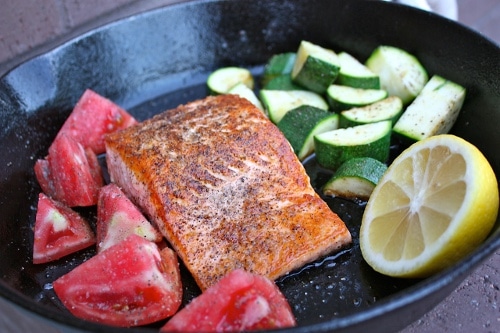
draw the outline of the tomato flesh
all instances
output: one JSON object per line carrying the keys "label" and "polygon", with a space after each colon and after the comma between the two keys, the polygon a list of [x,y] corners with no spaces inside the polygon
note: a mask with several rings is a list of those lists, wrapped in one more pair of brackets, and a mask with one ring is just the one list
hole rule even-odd
{"label": "tomato flesh", "polygon": [[295,326],[296,322],[288,302],[275,284],[267,278],[238,269],[229,273],[214,285],[206,290],[173,317],[161,328],[161,332],[230,332],[282,328]]}
{"label": "tomato flesh", "polygon": [[44,194],[40,192],[34,230],[33,263],[38,264],[45,263],[59,259],[70,254],[86,248],[96,243],[96,239],[88,223],[77,213],[61,203],[55,201]]}
{"label": "tomato flesh", "polygon": [[127,327],[149,324],[172,316],[178,309],[182,300],[182,287],[178,262],[175,252],[169,248],[165,248],[160,252],[156,244],[136,235],[132,234],[124,240],[98,254],[58,279],[53,284],[54,290],[62,302],[73,315],[86,320],[114,326]]}
{"label": "tomato flesh", "polygon": [[89,89],[87,89],[82,95],[69,116],[61,128],[57,136],[62,135],[66,135],[83,145],[84,148],[89,148],[93,150],[95,154],[100,154],[105,152],[104,136],[109,133],[131,126],[137,123],[136,119],[125,110],[110,100]]}
{"label": "tomato flesh", "polygon": [[144,216],[137,207],[130,201],[119,187],[115,184],[111,183],[101,188],[97,208],[97,250],[99,252],[121,241],[133,233],[143,237],[148,240],[154,242],[159,242],[163,239],[160,233]]}

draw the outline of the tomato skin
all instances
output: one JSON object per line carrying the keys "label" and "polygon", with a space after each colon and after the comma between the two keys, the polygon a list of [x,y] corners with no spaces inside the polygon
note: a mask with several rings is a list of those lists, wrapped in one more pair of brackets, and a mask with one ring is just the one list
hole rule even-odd
{"label": "tomato skin", "polygon": [[104,182],[101,170],[95,154],[89,149],[85,150],[82,145],[66,135],[62,135],[57,137],[49,148],[49,153],[47,157],[49,174],[53,185],[54,193],[45,193],[71,207],[80,206],[91,206],[97,203],[100,188],[102,187]]}
{"label": "tomato skin", "polygon": [[89,148],[93,150],[95,154],[100,154],[105,152],[104,137],[107,134],[133,125],[137,123],[136,119],[123,109],[110,100],[89,89],[87,89],[82,95],[69,116],[61,128],[57,136],[62,135],[66,135],[83,145],[84,148]]}
{"label": "tomato skin", "polygon": [[133,204],[116,184],[110,183],[100,189],[99,199],[97,206],[97,251],[100,252],[109,247],[124,239],[131,234],[134,233],[152,242],[160,242],[163,238],[159,231],[147,220],[137,207]]}
{"label": "tomato skin", "polygon": [[85,148],[85,154],[89,168],[88,170],[95,186],[96,186],[98,190],[104,186],[104,182],[103,173],[96,154],[94,153],[92,149],[88,148]]}
{"label": "tomato skin", "polygon": [[160,252],[156,244],[136,235],[132,234],[124,240],[94,256],[70,272],[54,281],[53,288],[59,298],[71,313],[77,317],[90,321],[120,327],[128,327],[149,324],[166,318],[174,314],[178,309],[182,300],[182,287],[178,262],[176,255],[170,248],[165,248]]}
{"label": "tomato skin", "polygon": [[229,273],[211,287],[206,290],[175,315],[161,328],[160,332],[234,332],[291,327],[296,325],[295,318],[287,301],[276,285],[270,280],[262,276],[255,275],[240,269],[237,269]]}
{"label": "tomato skin", "polygon": [[35,163],[34,170],[36,177],[41,188],[44,193],[50,196],[54,197],[56,192],[54,182],[50,173],[49,163],[47,159],[38,159]]}
{"label": "tomato skin", "polygon": [[93,245],[96,243],[96,239],[88,223],[77,213],[61,203],[53,200],[44,194],[40,192],[34,230],[33,261],[34,264],[40,264],[50,262]]}

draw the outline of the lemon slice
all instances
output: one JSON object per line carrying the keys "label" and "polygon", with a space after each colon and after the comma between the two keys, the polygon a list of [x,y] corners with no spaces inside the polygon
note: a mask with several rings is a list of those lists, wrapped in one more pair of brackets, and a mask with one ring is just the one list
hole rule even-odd
{"label": "lemon slice", "polygon": [[454,264],[468,254],[486,238],[496,221],[499,205],[498,186],[494,171],[482,153],[474,146],[461,138],[448,134],[442,134],[425,139],[412,145],[394,160],[375,188],[365,208],[360,231],[360,245],[363,257],[371,267],[382,274],[398,277],[426,277]]}

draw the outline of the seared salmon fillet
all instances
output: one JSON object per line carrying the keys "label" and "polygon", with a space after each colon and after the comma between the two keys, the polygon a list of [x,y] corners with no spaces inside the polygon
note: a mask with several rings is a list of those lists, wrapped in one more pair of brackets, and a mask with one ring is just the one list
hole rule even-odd
{"label": "seared salmon fillet", "polygon": [[110,177],[144,212],[159,229],[178,254],[202,290],[212,285],[227,273],[238,268],[275,279],[320,257],[337,250],[351,242],[351,236],[344,223],[315,192],[305,171],[288,142],[276,126],[258,109],[246,100],[235,95],[222,95],[198,100],[164,112],[133,127],[108,135],[106,139],[106,158]]}

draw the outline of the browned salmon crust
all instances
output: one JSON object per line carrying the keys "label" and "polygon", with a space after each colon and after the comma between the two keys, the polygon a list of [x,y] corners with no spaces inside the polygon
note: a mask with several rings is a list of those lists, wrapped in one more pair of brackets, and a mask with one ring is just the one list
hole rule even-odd
{"label": "browned salmon crust", "polygon": [[202,290],[212,285],[232,269],[240,268],[275,279],[320,257],[337,250],[351,242],[351,236],[344,223],[315,192],[302,165],[281,133],[262,112],[246,100],[233,95],[221,95],[192,102],[160,114],[138,125],[110,135],[106,138],[107,162],[111,180],[119,185],[158,227],[185,264]]}

